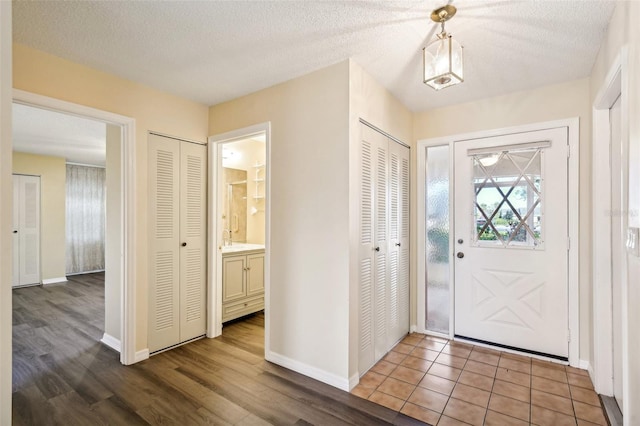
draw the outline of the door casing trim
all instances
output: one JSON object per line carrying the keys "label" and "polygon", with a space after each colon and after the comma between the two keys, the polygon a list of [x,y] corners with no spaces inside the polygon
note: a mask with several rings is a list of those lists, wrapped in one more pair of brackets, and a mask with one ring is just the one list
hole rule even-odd
{"label": "door casing trim", "polygon": [[[485,138],[557,128],[566,128],[568,132],[568,142],[570,153],[568,160],[568,228],[570,243],[568,254],[568,301],[569,365],[580,368],[580,342],[579,277],[579,249],[580,245],[579,226],[579,117],[565,119],[461,134],[435,138],[422,139],[417,141],[418,165],[417,200],[424,200],[426,192],[425,181],[422,177],[426,176],[426,149],[430,147],[448,145],[450,150],[449,162],[450,177],[454,170],[453,146],[457,141]],[[417,281],[417,318],[416,331],[428,334],[437,334],[426,331],[426,301],[425,262],[418,260],[417,265]],[[417,259],[425,259],[425,242],[426,222],[424,202],[417,202]],[[443,336],[452,340],[454,336],[454,298],[450,296],[450,318],[449,335]],[[450,268],[450,277],[454,276],[453,248],[454,241],[450,238],[449,244]],[[449,222],[454,223],[452,204],[454,197],[450,196]],[[452,178],[450,178],[450,195],[454,191]],[[453,279],[450,283],[450,295],[453,295]]]}

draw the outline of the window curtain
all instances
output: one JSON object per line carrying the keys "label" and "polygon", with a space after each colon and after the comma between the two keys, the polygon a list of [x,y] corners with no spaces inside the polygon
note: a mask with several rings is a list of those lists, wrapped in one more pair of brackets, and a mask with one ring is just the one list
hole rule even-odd
{"label": "window curtain", "polygon": [[105,231],[106,209],[106,185],[104,168],[81,166],[68,164],[66,168],[66,236],[67,250],[66,271],[67,275],[103,270],[105,266]]}

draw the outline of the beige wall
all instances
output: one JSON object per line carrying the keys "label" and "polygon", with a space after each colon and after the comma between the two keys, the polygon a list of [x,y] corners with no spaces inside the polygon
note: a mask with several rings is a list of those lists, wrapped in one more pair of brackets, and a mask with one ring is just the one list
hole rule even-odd
{"label": "beige wall", "polygon": [[137,216],[134,226],[137,244],[136,252],[136,351],[147,349],[148,288],[147,187],[147,144],[148,134],[151,130],[187,139],[205,142],[208,135],[207,124],[207,106],[190,101],[42,52],[20,44],[13,44],[13,86],[18,89],[67,101],[134,118],[136,122],[136,158],[135,169]]}
{"label": "beige wall", "polygon": [[349,112],[348,83],[349,63],[346,61],[238,99],[211,107],[209,111],[209,132],[213,135],[264,122],[271,122],[271,147],[269,168],[271,176],[270,199],[270,306],[266,307],[269,320],[270,351],[277,355],[314,369],[330,381],[343,383],[348,376],[349,264],[349,187],[345,184],[349,178]]}
{"label": "beige wall", "polygon": [[[629,226],[640,226],[640,167],[640,95],[640,25],[640,2],[618,2],[610,23],[605,39],[602,44],[590,78],[591,98],[592,103],[604,83],[607,75],[616,57],[625,45],[628,49],[628,93],[627,91],[629,126],[621,131],[628,136],[629,146],[628,180],[629,196]],[[629,254],[628,259],[627,307],[626,328],[627,350],[625,354],[628,364],[625,374],[628,384],[624,392],[624,407],[623,411],[625,424],[632,425],[640,424],[640,405],[632,403],[640,400],[640,311],[638,307],[640,303],[640,258]]]}
{"label": "beige wall", "polygon": [[[358,305],[359,295],[358,253],[359,199],[360,189],[359,185],[360,177],[359,165],[361,136],[359,119],[363,119],[398,139],[412,146],[414,140],[412,136],[413,114],[359,65],[353,61],[349,61],[349,133],[350,149],[349,190],[351,195],[349,208],[350,234],[350,300],[349,320],[350,328],[349,377],[353,378],[359,371],[358,365],[359,343]],[[415,157],[412,149],[410,214],[411,218],[410,225],[412,229],[416,229]],[[414,233],[412,231],[410,268],[411,300],[415,302],[416,286],[416,255]],[[410,324],[415,324],[415,303],[411,303]]]}
{"label": "beige wall", "polygon": [[414,139],[419,140],[438,137],[528,124],[576,117],[580,117],[580,155],[579,232],[580,236],[579,255],[580,340],[580,359],[589,361],[592,338],[590,327],[592,312],[591,283],[591,113],[589,98],[589,79],[582,79],[569,82],[506,95],[463,104],[425,111],[414,115]]}
{"label": "beige wall", "polygon": [[65,158],[22,153],[13,151],[13,173],[40,176],[41,186],[41,232],[40,239],[41,257],[40,261],[41,267],[41,280],[65,278],[66,269],[66,162]]}
{"label": "beige wall", "polygon": [[106,215],[105,244],[105,326],[104,333],[119,340],[121,333],[121,304],[120,295],[122,278],[121,259],[121,186],[121,136],[122,130],[120,126],[112,125],[106,125]]}
{"label": "beige wall", "polygon": [[12,116],[12,55],[11,51],[12,21],[11,2],[0,2],[0,235],[4,236],[0,240],[0,425],[11,425],[12,417],[11,413],[12,405],[12,308],[12,239],[6,236],[11,235],[12,225],[12,153],[11,132]]}

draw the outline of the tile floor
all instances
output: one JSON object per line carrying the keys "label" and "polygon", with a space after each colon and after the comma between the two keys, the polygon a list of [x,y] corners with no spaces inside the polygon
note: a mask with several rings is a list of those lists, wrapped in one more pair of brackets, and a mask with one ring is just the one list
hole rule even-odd
{"label": "tile floor", "polygon": [[410,334],[360,379],[360,384],[352,390],[353,394],[433,425],[527,425],[552,426],[575,425],[582,426],[607,424],[599,398],[586,371],[562,365],[481,347],[419,334]]}

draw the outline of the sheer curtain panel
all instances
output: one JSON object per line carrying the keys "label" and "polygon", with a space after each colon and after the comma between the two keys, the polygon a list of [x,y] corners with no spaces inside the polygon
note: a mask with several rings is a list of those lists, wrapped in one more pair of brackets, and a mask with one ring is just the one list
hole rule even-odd
{"label": "sheer curtain panel", "polygon": [[66,170],[66,230],[67,250],[66,271],[68,275],[86,272],[104,270],[105,264],[105,241],[106,197],[105,168],[72,165],[68,164]]}

